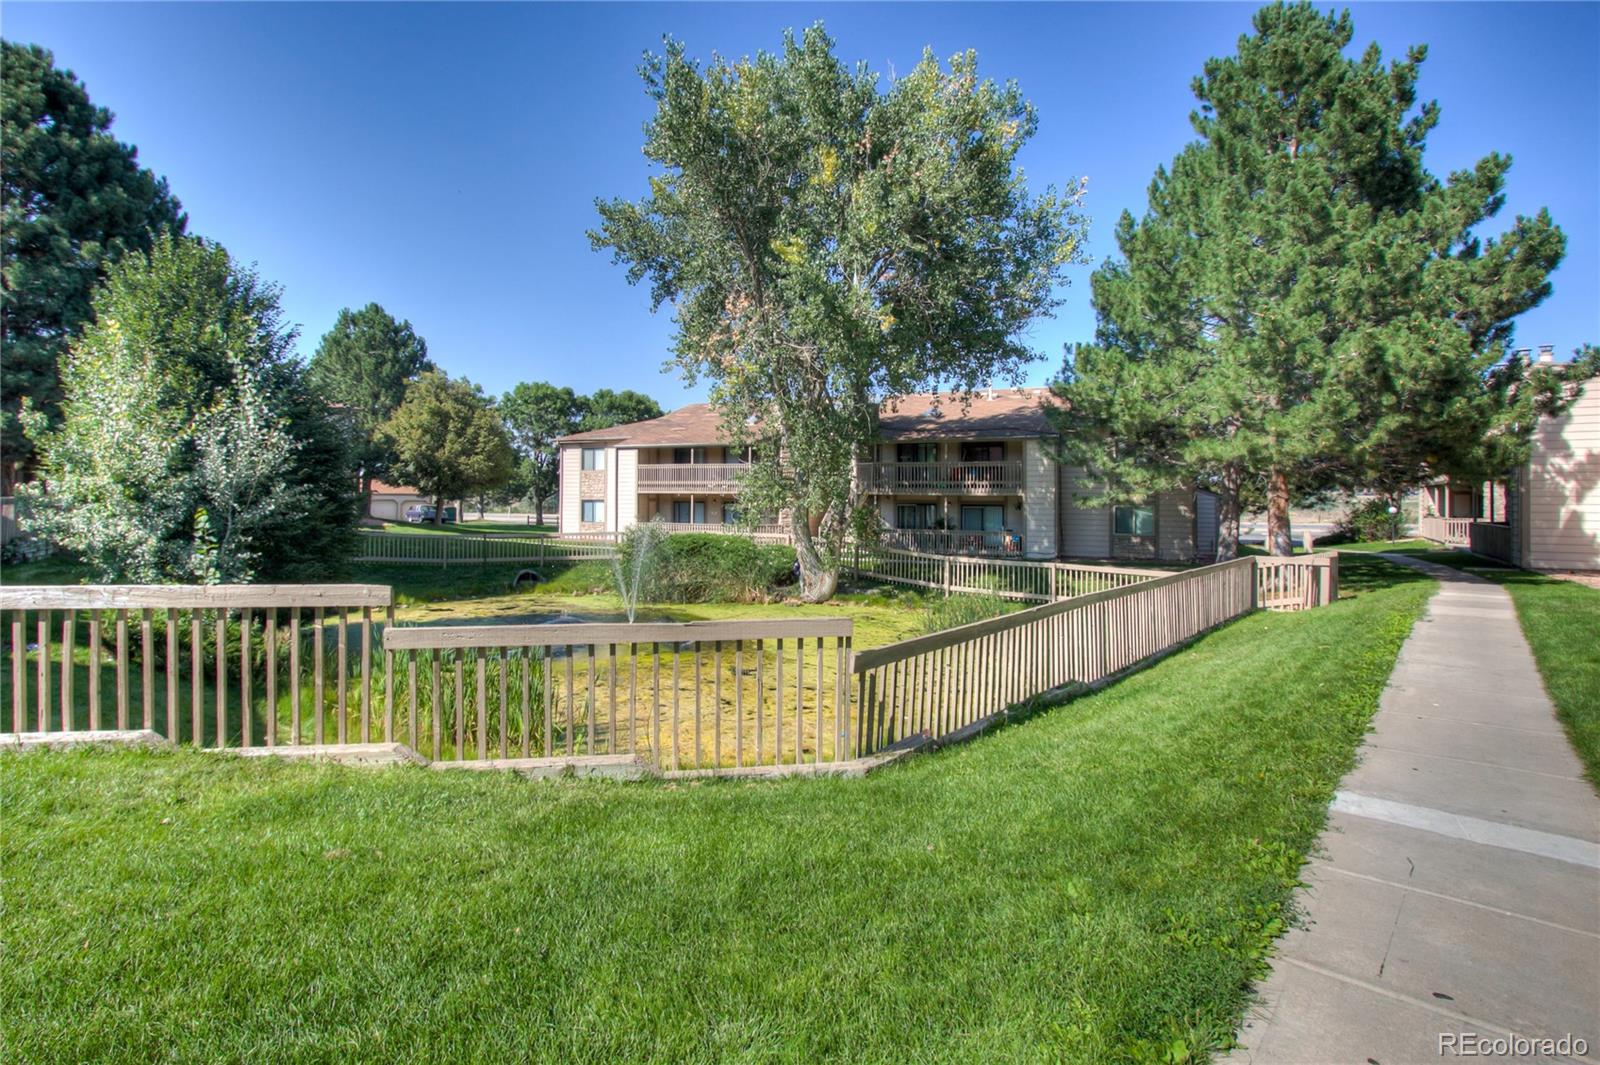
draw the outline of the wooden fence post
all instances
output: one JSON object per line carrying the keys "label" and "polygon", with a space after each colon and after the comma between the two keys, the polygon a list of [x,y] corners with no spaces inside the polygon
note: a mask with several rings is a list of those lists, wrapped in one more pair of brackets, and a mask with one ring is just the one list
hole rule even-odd
{"label": "wooden fence post", "polygon": [[943,560],[942,570],[944,595],[947,597],[951,594],[952,581],[951,576],[951,560],[949,556],[945,556]]}

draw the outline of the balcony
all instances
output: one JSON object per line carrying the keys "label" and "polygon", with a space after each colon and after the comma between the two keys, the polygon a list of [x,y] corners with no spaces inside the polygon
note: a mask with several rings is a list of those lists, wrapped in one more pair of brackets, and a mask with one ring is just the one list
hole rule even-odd
{"label": "balcony", "polygon": [[884,529],[881,533],[880,543],[887,548],[925,553],[976,556],[1021,557],[1023,551],[1023,538],[1020,534],[999,530],[979,531],[915,529]]}
{"label": "balcony", "polygon": [[860,463],[857,467],[858,482],[863,491],[870,494],[905,495],[928,494],[976,496],[1021,495],[1023,478],[1022,462],[991,462]]}
{"label": "balcony", "polygon": [[742,463],[681,463],[677,464],[642,464],[637,469],[637,490],[641,493],[664,493],[679,494],[702,493],[732,494],[737,492],[737,481],[750,466]]}

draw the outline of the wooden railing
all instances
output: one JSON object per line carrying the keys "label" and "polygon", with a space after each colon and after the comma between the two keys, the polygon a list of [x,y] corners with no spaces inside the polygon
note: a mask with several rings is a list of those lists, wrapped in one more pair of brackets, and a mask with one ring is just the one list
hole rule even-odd
{"label": "wooden railing", "polygon": [[1508,524],[1473,518],[1445,518],[1435,515],[1425,515],[1420,518],[1418,528],[1421,537],[1449,546],[1466,548],[1473,553],[1508,563],[1512,562],[1510,528]]}
{"label": "wooden railing", "polygon": [[681,464],[644,464],[637,467],[637,487],[640,492],[714,492],[737,493],[738,481],[750,468],[748,464],[736,463],[685,463]]}
{"label": "wooden railing", "polygon": [[1322,554],[1281,557],[1256,557],[1257,605],[1267,610],[1290,611],[1309,609],[1332,603],[1338,598],[1338,554]]}
{"label": "wooden railing", "polygon": [[689,523],[660,521],[660,527],[669,534],[717,534],[749,537],[757,543],[770,544],[788,544],[792,542],[792,534],[786,525],[768,524],[758,525],[752,530],[737,524]]}
{"label": "wooden railing", "polygon": [[846,566],[847,572],[869,579],[940,591],[946,594],[992,594],[1015,600],[1045,602],[1141,583],[1165,575],[1159,570],[1084,566],[1056,562],[1012,560],[932,554],[882,549],[852,550]]}
{"label": "wooden railing", "polygon": [[1476,519],[1466,518],[1445,518],[1435,515],[1424,515],[1419,520],[1418,530],[1421,537],[1450,546],[1467,547],[1470,543],[1471,527],[1476,523]]}
{"label": "wooden railing", "polygon": [[862,757],[911,739],[952,739],[1016,705],[1070,685],[1098,683],[1254,608],[1256,559],[1245,558],[1018,611],[1008,615],[856,653],[852,666],[856,688],[855,754]]}
{"label": "wooden railing", "polygon": [[[375,692],[388,671],[373,642],[375,609],[386,623],[392,616],[390,588],[370,585],[221,585],[217,586],[77,586],[0,588],[0,607],[9,622],[8,668],[0,676],[0,714],[8,708],[12,732],[42,732],[150,728],[173,741],[218,748],[371,740],[374,733]],[[385,709],[382,731],[388,737],[390,720]]]}
{"label": "wooden railing", "polygon": [[408,742],[437,761],[628,754],[643,759],[662,771],[729,769],[753,766],[825,764],[851,757],[848,669],[853,627],[848,619],[799,619],[720,622],[390,628],[384,632],[384,649],[395,656],[397,702]]}
{"label": "wooden railing", "polygon": [[1024,548],[1024,540],[1020,534],[1001,530],[973,531],[921,529],[883,529],[880,534],[880,541],[884,547],[901,550],[928,553],[982,556],[1020,556]]}
{"label": "wooden railing", "polygon": [[608,559],[614,554],[615,533],[548,534],[544,533],[481,533],[401,534],[385,532],[362,532],[355,561],[400,564],[434,564],[438,565],[523,563],[540,564],[548,562]]}
{"label": "wooden railing", "polygon": [[1472,553],[1507,563],[1513,563],[1510,525],[1485,522],[1475,522],[1469,530],[1468,547]]}
{"label": "wooden railing", "polygon": [[0,711],[16,734],[145,728],[176,742],[220,749],[402,741],[437,761],[509,765],[520,759],[624,755],[666,771],[715,772],[761,766],[824,765],[874,753],[910,737],[948,737],[1011,706],[1068,684],[1098,682],[1252,608],[1301,609],[1331,603],[1338,595],[1337,555],[1242,559],[1179,573],[873,552],[855,564],[877,577],[934,588],[1055,600],[987,621],[854,654],[848,619],[755,619],[721,622],[507,626],[395,627],[389,587],[365,585],[81,586],[0,588],[9,639],[0,676]]}
{"label": "wooden railing", "polygon": [[989,462],[857,463],[857,480],[862,491],[879,494],[944,494],[977,495],[1018,494],[1022,488],[1023,471],[1020,461]]}

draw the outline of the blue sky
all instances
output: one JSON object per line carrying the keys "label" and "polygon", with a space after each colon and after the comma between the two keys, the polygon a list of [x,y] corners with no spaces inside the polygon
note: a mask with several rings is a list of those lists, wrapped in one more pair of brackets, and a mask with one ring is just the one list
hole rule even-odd
{"label": "blue sky", "polygon": [[[1016,79],[1041,112],[1040,132],[1022,159],[1034,187],[1089,177],[1090,254],[1096,264],[1115,252],[1111,229],[1122,209],[1141,210],[1150,174],[1190,140],[1191,80],[1208,56],[1230,53],[1255,4],[826,5],[8,4],[0,6],[4,36],[49,47],[117,117],[114,133],[139,147],[142,162],[167,177],[189,213],[192,231],[218,240],[284,288],[284,305],[308,356],[342,307],[377,301],[418,328],[439,364],[499,392],[522,380],[546,379],[578,389],[641,387],[669,405],[701,397],[661,370],[672,322],[585,241],[596,196],[638,196],[646,187],[641,128],[650,110],[635,71],[641,54],[670,32],[697,54],[741,55],[778,46],[782,29],[824,20],[842,56],[885,73],[912,67],[926,45],[942,56],[974,47],[986,76]],[[1417,41],[1430,45],[1419,93],[1441,102],[1443,120],[1430,139],[1429,168],[1441,175],[1497,149],[1515,158],[1502,222],[1547,205],[1570,239],[1552,298],[1521,321],[1519,343],[1569,349],[1600,334],[1600,4],[1353,4],[1358,49],[1375,39],[1390,57]],[[1059,368],[1063,343],[1087,339],[1093,331],[1087,267],[1075,271],[1057,316],[1030,331],[1038,383]]]}

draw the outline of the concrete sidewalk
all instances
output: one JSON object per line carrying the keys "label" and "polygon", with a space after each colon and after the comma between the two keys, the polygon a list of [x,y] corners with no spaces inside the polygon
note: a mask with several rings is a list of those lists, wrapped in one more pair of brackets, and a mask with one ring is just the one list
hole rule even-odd
{"label": "concrete sidewalk", "polygon": [[1304,924],[1285,936],[1228,1063],[1343,1063],[1383,1065],[1446,1060],[1455,1055],[1440,1036],[1475,1034],[1480,1040],[1576,1037],[1587,1049],[1564,1055],[1514,1047],[1500,1059],[1600,1061],[1600,804],[1554,715],[1506,591],[1483,579],[1401,556],[1383,556],[1444,581],[1404,645],[1355,769],[1340,785],[1326,829],[1305,871]]}

